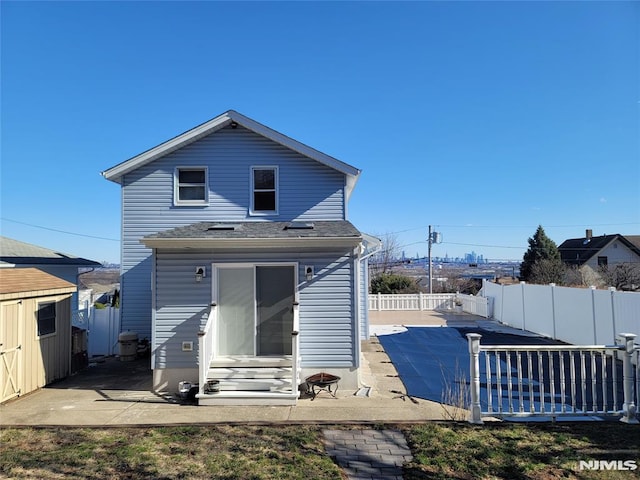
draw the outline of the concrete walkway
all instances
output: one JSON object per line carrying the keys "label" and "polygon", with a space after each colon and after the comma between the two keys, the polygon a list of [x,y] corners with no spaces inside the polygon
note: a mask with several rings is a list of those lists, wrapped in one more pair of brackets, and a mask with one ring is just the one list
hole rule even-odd
{"label": "concrete walkway", "polygon": [[405,438],[401,432],[394,430],[368,430],[323,430],[325,441],[326,451],[342,469],[349,480],[371,479],[382,480],[399,480],[403,479],[402,466],[413,459]]}
{"label": "concrete walkway", "polygon": [[[261,423],[365,424],[415,422],[447,419],[445,408],[438,403],[420,399],[413,401],[404,395],[404,385],[377,338],[373,336],[370,340],[362,343],[361,379],[370,396],[357,395],[355,391],[339,390],[337,398],[321,394],[312,402],[310,397],[300,398],[296,406],[214,407],[201,407],[181,402],[173,392],[153,392],[151,384],[152,379],[148,359],[131,362],[119,362],[115,357],[62,381],[0,406],[0,426],[108,426]],[[472,324],[476,322],[493,323],[479,317],[431,312],[377,312],[372,317],[372,329],[402,329],[402,325],[448,325]]]}

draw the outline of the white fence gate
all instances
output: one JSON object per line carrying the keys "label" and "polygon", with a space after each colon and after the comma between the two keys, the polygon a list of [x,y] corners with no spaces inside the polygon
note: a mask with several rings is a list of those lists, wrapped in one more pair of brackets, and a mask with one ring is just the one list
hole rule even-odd
{"label": "white fence gate", "polygon": [[78,310],[74,317],[74,325],[87,330],[87,352],[89,358],[96,356],[109,356],[117,354],[119,349],[118,338],[120,331],[120,308],[108,307],[101,309],[93,307]]}

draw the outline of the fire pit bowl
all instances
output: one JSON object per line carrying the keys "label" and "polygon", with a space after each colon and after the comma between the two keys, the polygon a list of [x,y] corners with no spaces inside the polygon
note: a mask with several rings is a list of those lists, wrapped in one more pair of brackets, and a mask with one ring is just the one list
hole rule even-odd
{"label": "fire pit bowl", "polygon": [[[336,398],[335,394],[338,389],[338,381],[342,378],[332,374],[322,372],[310,376],[305,379],[306,383],[311,387],[312,401],[315,399],[316,395],[322,391],[328,392],[332,397]],[[331,389],[335,384],[335,390]]]}

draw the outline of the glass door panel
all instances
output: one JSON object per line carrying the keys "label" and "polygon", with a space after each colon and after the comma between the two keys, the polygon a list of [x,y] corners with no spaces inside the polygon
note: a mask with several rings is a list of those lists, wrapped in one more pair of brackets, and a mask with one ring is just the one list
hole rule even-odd
{"label": "glass door panel", "polygon": [[253,267],[242,267],[238,268],[218,268],[218,302],[219,306],[218,333],[218,354],[224,356],[233,355],[254,355],[255,343],[255,306],[254,271]]}
{"label": "glass door panel", "polygon": [[256,326],[257,336],[257,355],[263,356],[270,355],[291,355],[291,334],[293,326],[293,305],[295,298],[295,272],[293,266],[256,266],[256,290],[257,312]]}

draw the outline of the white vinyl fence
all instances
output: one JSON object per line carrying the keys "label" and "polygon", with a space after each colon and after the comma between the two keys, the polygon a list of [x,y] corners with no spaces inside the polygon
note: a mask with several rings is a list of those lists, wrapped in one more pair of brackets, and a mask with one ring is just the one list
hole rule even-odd
{"label": "white vinyl fence", "polygon": [[563,287],[552,285],[537,285],[521,283],[514,285],[500,285],[484,280],[481,295],[491,300],[493,305],[493,318],[504,324],[543,335],[575,345],[608,345],[615,344],[617,335],[621,333],[630,333],[640,337],[640,292],[621,292],[613,290],[603,290]]}
{"label": "white vinyl fence", "polygon": [[99,309],[92,306],[85,309],[81,309],[74,313],[73,325],[78,327],[87,330],[87,352],[89,358],[96,356],[107,356],[116,355],[119,351],[118,338],[120,331],[120,308],[110,307]]}
{"label": "white vinyl fence", "polygon": [[416,294],[369,294],[369,310],[378,311],[416,311],[439,310],[454,310],[459,306],[464,312],[485,317],[486,318],[491,316],[491,300],[480,296],[467,295],[450,293],[436,294],[431,294],[420,293]]}

